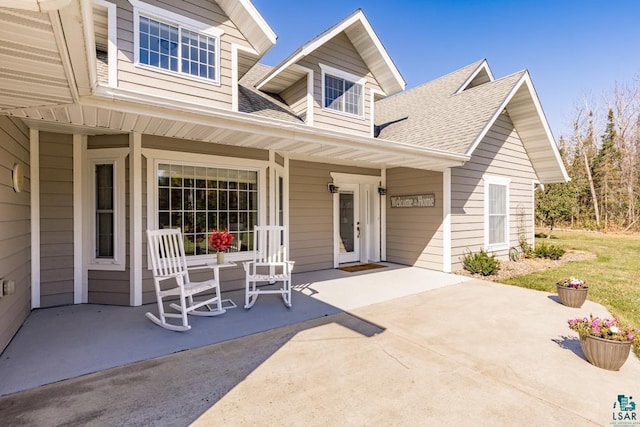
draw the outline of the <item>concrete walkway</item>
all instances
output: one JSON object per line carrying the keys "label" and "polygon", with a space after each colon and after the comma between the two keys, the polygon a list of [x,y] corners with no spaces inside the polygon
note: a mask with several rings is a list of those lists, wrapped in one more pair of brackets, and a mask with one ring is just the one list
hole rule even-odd
{"label": "concrete walkway", "polygon": [[561,306],[551,294],[474,280],[354,309],[349,313],[338,313],[225,342],[45,386],[0,398],[0,419],[6,425],[305,425],[504,425],[567,426],[610,425],[617,395],[640,396],[640,362],[632,355],[618,373],[596,368],[584,360],[576,336],[566,327],[566,319],[589,314],[607,316],[605,309],[588,301],[580,310]]}

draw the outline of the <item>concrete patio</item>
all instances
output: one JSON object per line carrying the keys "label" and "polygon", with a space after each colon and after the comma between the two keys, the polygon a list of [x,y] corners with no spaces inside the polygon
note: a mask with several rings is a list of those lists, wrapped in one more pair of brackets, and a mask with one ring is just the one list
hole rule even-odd
{"label": "concrete patio", "polygon": [[[7,425],[221,425],[468,425],[611,425],[617,395],[637,396],[640,391],[640,362],[633,354],[618,373],[599,369],[585,361],[577,339],[565,324],[568,318],[586,315],[609,315],[603,307],[588,300],[580,310],[563,306],[550,294],[416,269],[393,266],[388,270],[342,276],[342,272],[321,272],[316,276],[298,280],[293,310],[287,312],[277,298],[263,298],[249,313],[237,307],[218,319],[199,319],[190,333],[205,329],[208,340],[225,334],[228,327],[244,329],[243,315],[255,329],[241,337],[210,345],[186,347],[194,349],[135,363],[0,397],[0,419]],[[149,335],[159,331],[159,337],[149,337],[141,346],[152,346],[154,341],[175,341],[180,334],[164,332],[147,321],[139,326]],[[26,363],[30,369],[40,369],[34,360],[24,360],[8,365],[6,358],[11,347],[1,356],[0,373],[3,379],[14,376],[13,370]],[[108,354],[129,353],[137,344],[124,338],[131,332],[119,331]],[[43,372],[67,364],[40,342],[41,361],[48,362]],[[361,294],[363,305],[345,296],[345,309],[318,298],[332,294]],[[283,312],[273,324],[263,325],[268,319],[259,309]],[[110,328],[109,323],[104,324],[100,339]],[[74,353],[84,353],[83,347],[72,349]],[[322,279],[322,274],[341,276]],[[222,326],[224,317],[233,321]],[[399,289],[394,294],[382,289]],[[26,356],[9,353],[10,358]]]}

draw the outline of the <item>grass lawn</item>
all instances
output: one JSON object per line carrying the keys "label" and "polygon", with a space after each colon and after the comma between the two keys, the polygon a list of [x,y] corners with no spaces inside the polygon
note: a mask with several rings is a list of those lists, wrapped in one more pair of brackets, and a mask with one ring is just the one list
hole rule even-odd
{"label": "grass lawn", "polygon": [[[623,323],[631,324],[640,330],[640,235],[605,234],[582,232],[554,232],[551,239],[537,239],[537,242],[545,241],[562,247],[567,250],[587,251],[596,254],[597,258],[592,260],[567,263],[555,268],[502,281],[511,285],[556,293],[555,283],[566,277],[573,276],[586,280],[589,286],[588,299],[601,304]],[[640,348],[636,347],[636,354],[640,355]]]}

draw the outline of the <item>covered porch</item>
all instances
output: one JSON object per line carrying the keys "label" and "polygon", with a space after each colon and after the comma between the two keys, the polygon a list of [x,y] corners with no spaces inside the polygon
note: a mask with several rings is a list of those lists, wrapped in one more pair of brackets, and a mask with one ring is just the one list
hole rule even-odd
{"label": "covered porch", "polygon": [[[184,333],[171,332],[156,326],[143,315],[148,311],[157,312],[156,304],[130,307],[90,304],[60,306],[33,311],[0,357],[0,396],[112,368],[226,341],[355,309],[468,281],[466,277],[388,263],[380,263],[386,267],[352,273],[336,269],[294,274],[293,283],[293,306],[288,310],[277,296],[262,296],[251,310],[243,310],[244,291],[223,292],[223,298],[233,301],[238,307],[228,309],[224,315],[212,318],[190,317],[191,331]],[[372,324],[373,329],[384,330]]]}

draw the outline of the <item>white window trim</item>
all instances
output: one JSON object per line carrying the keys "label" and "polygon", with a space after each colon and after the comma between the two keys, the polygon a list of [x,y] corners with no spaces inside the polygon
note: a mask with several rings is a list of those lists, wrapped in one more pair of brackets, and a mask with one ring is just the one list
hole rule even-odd
{"label": "white window trim", "polygon": [[[318,63],[321,70],[321,106],[323,111],[325,111],[337,114],[364,120],[365,116],[366,78],[352,74],[336,68],[331,67],[321,63]],[[325,75],[327,74],[331,76],[350,81],[350,82],[361,85],[362,89],[362,94],[361,98],[362,106],[362,114],[359,115],[333,109],[329,108],[325,106]]]}
{"label": "white window trim", "polygon": [[[128,148],[119,148],[117,149],[99,149],[87,150],[87,163],[86,176],[84,181],[88,183],[85,200],[85,212],[90,212],[89,224],[88,241],[87,248],[90,252],[87,257],[88,262],[87,266],[88,270],[103,270],[126,271],[126,202],[125,159],[128,154]],[[114,168],[114,257],[110,259],[96,258],[96,225],[95,212],[96,208],[95,187],[95,176],[94,167],[99,164],[113,164]]]}
{"label": "white window trim", "polygon": [[94,4],[102,7],[107,10],[107,25],[108,45],[107,49],[108,61],[108,86],[113,87],[118,87],[117,76],[117,8],[116,4],[103,0],[93,0]]}
{"label": "white window trim", "polygon": [[[220,40],[225,31],[210,25],[175,13],[137,0],[127,0],[133,5],[134,37],[134,66],[151,71],[192,80],[217,86],[221,86],[221,67]],[[140,15],[168,24],[206,35],[215,38],[216,80],[197,76],[182,72],[181,57],[178,58],[178,71],[167,70],[162,68],[140,63],[139,56],[139,23]],[[181,46],[180,33],[179,35],[179,46]]]}
{"label": "white window trim", "polygon": [[[507,177],[488,175],[483,175],[484,187],[484,249],[489,252],[509,249],[510,241],[510,185],[511,179]],[[489,184],[498,185],[506,186],[506,204],[505,231],[506,242],[495,244],[489,244]]]}
{"label": "white window trim", "polygon": [[[143,149],[142,154],[147,160],[147,229],[153,230],[158,228],[158,201],[157,176],[158,165],[162,163],[167,164],[179,164],[199,167],[218,168],[240,168],[258,172],[258,225],[267,224],[267,184],[267,173],[268,161],[236,158],[219,156],[177,152],[153,149]],[[233,262],[249,260],[253,259],[253,253],[248,251],[237,253],[227,253],[224,258]],[[212,260],[212,255],[196,255],[187,257],[188,266],[201,265]],[[150,263],[146,269],[151,270]]]}

